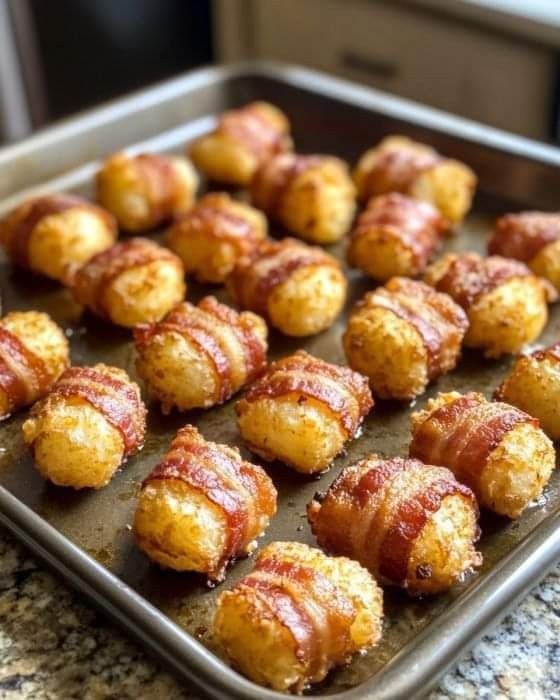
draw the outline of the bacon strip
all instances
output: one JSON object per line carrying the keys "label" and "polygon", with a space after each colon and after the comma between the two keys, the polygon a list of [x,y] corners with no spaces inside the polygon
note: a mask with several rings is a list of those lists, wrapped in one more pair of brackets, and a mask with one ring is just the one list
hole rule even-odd
{"label": "bacon strip", "polygon": [[525,262],[530,262],[544,247],[553,242],[560,240],[560,214],[536,212],[523,212],[516,214],[508,214],[498,219],[493,235],[488,244],[488,253],[494,255],[499,255],[509,258],[513,258]]}
{"label": "bacon strip", "polygon": [[426,147],[395,145],[383,147],[370,170],[366,174],[363,196],[367,198],[372,195],[393,192],[408,193],[417,176],[436,165],[444,159],[439,154]]}
{"label": "bacon strip", "polygon": [[132,159],[133,165],[140,179],[144,182],[148,195],[150,206],[150,216],[155,226],[169,218],[172,212],[177,191],[178,184],[177,175],[170,158],[157,154],[139,154]]}
{"label": "bacon strip", "polygon": [[533,352],[530,356],[539,361],[547,359],[550,359],[554,361],[560,361],[560,341],[544,349]]}
{"label": "bacon strip", "polygon": [[10,412],[34,402],[48,390],[51,380],[46,366],[43,360],[29,349],[16,335],[0,325],[0,387],[8,398]]}
{"label": "bacon strip", "polygon": [[260,162],[287,149],[286,136],[282,129],[278,128],[254,102],[240,109],[227,111],[220,117],[217,129],[217,133],[227,136],[242,143]]}

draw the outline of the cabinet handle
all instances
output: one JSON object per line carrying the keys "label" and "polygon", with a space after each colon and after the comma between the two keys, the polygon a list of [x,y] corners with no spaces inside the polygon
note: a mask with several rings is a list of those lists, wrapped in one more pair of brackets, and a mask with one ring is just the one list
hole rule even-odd
{"label": "cabinet handle", "polygon": [[395,78],[398,74],[398,66],[395,62],[385,59],[365,56],[352,50],[343,50],[340,54],[339,63],[345,68],[349,69],[380,78]]}

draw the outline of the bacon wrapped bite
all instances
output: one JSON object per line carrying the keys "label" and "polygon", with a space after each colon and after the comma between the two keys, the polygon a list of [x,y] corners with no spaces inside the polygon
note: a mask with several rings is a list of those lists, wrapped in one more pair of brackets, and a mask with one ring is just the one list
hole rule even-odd
{"label": "bacon wrapped bite", "polygon": [[196,166],[212,180],[242,187],[249,185],[257,168],[276,154],[291,150],[290,126],[287,117],[276,107],[266,102],[258,101],[249,104],[241,108],[227,111],[220,116],[215,131],[196,140],[190,149],[190,155]]}
{"label": "bacon wrapped bite", "polygon": [[432,203],[450,223],[459,223],[470,209],[476,185],[476,176],[468,166],[456,160],[443,157],[432,148],[402,136],[387,136],[375,147],[365,152],[360,159],[353,174],[360,199],[366,202],[371,196],[392,192],[401,192],[419,200]]}
{"label": "bacon wrapped bite", "polygon": [[372,278],[383,281],[397,275],[414,277],[425,271],[428,263],[440,245],[442,236],[448,225],[437,209],[427,202],[420,202],[397,192],[378,196],[369,201],[366,209],[359,217],[352,233],[347,255],[349,264],[360,269]]}
{"label": "bacon wrapped bite", "polygon": [[533,342],[541,333],[548,320],[547,302],[556,299],[556,293],[549,283],[535,276],[524,263],[496,256],[484,258],[475,253],[467,252],[458,254],[450,253],[445,255],[429,267],[424,280],[439,291],[449,294],[467,313],[469,320],[469,329],[465,337],[465,346],[483,349],[486,357],[497,357],[504,354],[517,352],[527,343]]}
{"label": "bacon wrapped bite", "polygon": [[483,559],[473,546],[479,535],[477,501],[471,489],[459,483],[449,469],[424,464],[416,459],[391,458],[385,459],[373,454],[342,471],[325,494],[318,494],[308,506],[308,518],[319,545],[328,551],[355,559],[372,572],[376,579],[382,583],[405,587],[411,594],[434,594],[448,589],[468,570],[481,564]]}
{"label": "bacon wrapped bite", "polygon": [[547,213],[531,211],[514,214],[507,214],[497,220],[494,232],[488,244],[489,253],[519,260],[527,264],[534,273],[548,280],[560,292],[560,213]]}
{"label": "bacon wrapped bite", "polygon": [[554,440],[560,440],[560,341],[548,347],[518,358],[508,376],[495,393],[495,398],[513,405],[519,408],[538,419],[544,431]]}
{"label": "bacon wrapped bite", "polygon": [[138,546],[154,561],[163,566],[179,571],[194,571],[206,574],[210,580],[223,580],[228,563],[240,556],[248,554],[256,547],[256,539],[263,534],[276,510],[276,491],[271,480],[260,466],[244,461],[236,449],[205,440],[194,426],[188,425],[178,431],[168,453],[143,482],[134,522],[134,532]]}
{"label": "bacon wrapped bite", "polygon": [[454,369],[460,356],[461,344],[468,327],[466,312],[447,295],[436,291],[424,283],[404,278],[397,277],[390,280],[386,285],[366,294],[356,305],[350,317],[342,340],[348,363],[353,369],[368,377],[374,395],[387,399],[409,400],[423,393],[429,383],[441,375]]}
{"label": "bacon wrapped bite", "polygon": [[267,236],[267,221],[263,214],[249,205],[233,200],[227,193],[210,193],[203,196],[192,209],[172,226],[167,235],[166,243],[182,260],[187,274],[193,274],[199,282],[223,283],[239,259],[251,253],[257,243]]}
{"label": "bacon wrapped bite", "polygon": [[453,471],[458,480],[472,488],[481,506],[511,518],[517,518],[532,501],[540,496],[555,466],[555,452],[552,443],[540,428],[537,419],[514,407],[504,403],[487,401],[483,395],[473,392],[462,395],[456,392],[441,394],[429,401],[425,409],[412,415],[412,441],[409,455],[428,463],[442,465]]}
{"label": "bacon wrapped bite", "polygon": [[236,404],[238,427],[249,448],[266,460],[280,460],[302,473],[314,473],[326,470],[331,462],[342,450],[347,441],[354,438],[364,418],[374,405],[366,378],[348,368],[328,363],[301,350],[271,364],[263,376],[249,388],[244,398]]}
{"label": "bacon wrapped bite", "polygon": [[158,321],[184,298],[186,291],[183,266],[180,259],[170,251],[147,239],[133,238],[116,244],[96,256],[78,270],[71,282],[72,292],[77,302],[87,307],[94,313],[115,324],[128,327],[143,323]]}
{"label": "bacon wrapped bite", "polygon": [[309,156],[287,153],[275,157],[266,162],[256,173],[251,184],[251,194],[254,205],[261,209],[269,216],[280,223],[291,232],[309,242],[327,244],[336,242],[349,230],[355,213],[355,190],[345,162],[332,156],[314,155]]}
{"label": "bacon wrapped bite", "polygon": [[97,175],[97,200],[115,216],[121,228],[129,232],[141,233],[152,229],[187,211],[192,206],[199,183],[197,175],[191,163],[186,158],[156,154],[141,154],[133,156],[120,152],[108,158]]}
{"label": "bacon wrapped bite", "polygon": [[146,411],[137,386],[122,369],[99,363],[91,367],[71,367],[64,372],[48,396],[36,404],[22,427],[24,440],[32,449],[38,471],[46,478],[58,485],[79,489],[88,487],[97,488],[105,486],[122,463],[143,446],[146,424]]}
{"label": "bacon wrapped bite", "polygon": [[165,414],[175,407],[181,410],[210,407],[225,402],[244,385],[253,381],[266,366],[267,339],[267,328],[265,322],[258,316],[250,312],[239,313],[210,296],[204,298],[195,306],[187,302],[180,304],[158,323],[136,327],[134,331],[137,355],[136,367],[140,376],[146,381],[150,394],[161,402]]}
{"label": "bacon wrapped bite", "polygon": [[26,201],[17,207],[0,222],[0,240],[14,264],[20,267],[34,271],[56,280],[64,281],[71,272],[95,255],[114,244],[117,234],[116,220],[108,212],[80,197],[66,194],[59,194],[35,198]]}
{"label": "bacon wrapped bite", "polygon": [[376,645],[382,634],[383,603],[381,590],[369,573],[356,562],[343,557],[329,557],[317,549],[295,542],[274,542],[259,552],[254,570],[238,582],[232,590],[223,592],[218,599],[214,627],[216,637],[234,666],[256,683],[281,691],[300,693],[309,685],[323,680],[331,667],[346,664],[354,653],[362,652]]}
{"label": "bacon wrapped bite", "polygon": [[32,404],[47,393],[69,363],[69,351],[68,342],[61,328],[45,313],[34,311],[13,311],[0,318],[0,421],[19,409]]}
{"label": "bacon wrapped bite", "polygon": [[250,256],[239,261],[226,283],[229,292],[236,303],[263,316],[275,327],[287,335],[300,337],[316,334],[330,327],[344,306],[347,292],[347,281],[337,260],[319,248],[309,246],[294,239],[284,239],[280,241],[264,241],[255,248]]}

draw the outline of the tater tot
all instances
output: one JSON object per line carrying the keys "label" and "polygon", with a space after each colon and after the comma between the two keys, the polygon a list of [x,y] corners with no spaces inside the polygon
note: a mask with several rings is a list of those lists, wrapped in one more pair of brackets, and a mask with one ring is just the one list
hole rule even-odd
{"label": "tater tot", "polygon": [[239,261],[226,283],[228,290],[236,303],[263,316],[275,327],[286,335],[300,337],[316,334],[330,327],[343,308],[347,292],[347,281],[337,260],[319,248],[309,246],[294,239],[284,239],[280,241],[265,241],[258,245],[250,256]]}
{"label": "tater tot", "polygon": [[19,409],[32,404],[48,392],[69,363],[69,349],[68,342],[61,328],[45,313],[36,311],[13,311],[0,318],[0,421]]}
{"label": "tater tot", "polygon": [[560,440],[560,342],[546,348],[518,358],[509,374],[495,393],[495,398],[506,402],[519,408],[538,419],[544,431],[555,441]]}
{"label": "tater tot", "polygon": [[366,378],[348,368],[328,363],[301,350],[271,364],[263,376],[250,387],[244,398],[236,404],[237,420],[240,433],[252,451],[269,461],[278,459],[301,473],[324,472],[349,439],[354,438],[364,418],[374,405]]}
{"label": "tater tot", "polygon": [[22,427],[24,440],[32,448],[36,466],[41,475],[55,484],[80,489],[89,487],[97,489],[106,485],[123,462],[142,447],[146,430],[145,410],[138,387],[123,370],[100,363],[90,367],[71,367],[65,371],[47,396],[35,405]]}
{"label": "tater tot", "polygon": [[205,574],[210,581],[220,581],[224,579],[227,565],[237,557],[246,555],[256,548],[256,539],[262,535],[276,511],[276,490],[271,480],[261,467],[243,460],[237,449],[205,440],[195,427],[188,425],[179,430],[166,455],[143,482],[134,521],[134,532],[137,544],[152,560],[164,567],[180,571],[193,571]]}
{"label": "tater tot", "polygon": [[275,154],[291,150],[290,126],[287,117],[276,107],[266,102],[258,101],[249,104],[241,108],[227,111],[220,116],[215,131],[196,140],[190,148],[190,156],[197,167],[211,180],[242,187],[249,185],[257,168]]}
{"label": "tater tot", "polygon": [[383,603],[382,591],[368,572],[356,562],[343,557],[329,557],[317,549],[295,542],[274,542],[258,553],[254,570],[238,582],[232,590],[221,593],[218,599],[214,623],[215,636],[234,666],[256,683],[276,690],[300,693],[307,687],[324,679],[330,668],[347,663],[354,653],[366,650],[376,645],[382,635]]}
{"label": "tater tot", "polygon": [[142,238],[133,238],[117,244],[97,255],[77,271],[70,283],[76,301],[108,321],[126,327],[132,327],[138,324],[158,321],[184,298],[186,292],[183,264],[175,254],[152,241]]}
{"label": "tater tot", "polygon": [[456,160],[443,157],[429,146],[413,141],[403,136],[387,136],[375,147],[365,152],[360,159],[354,171],[353,175],[360,199],[366,202],[371,196],[392,192],[400,192],[419,200],[432,203],[448,221],[454,224],[460,222],[470,209],[477,181],[474,172],[466,165]]}
{"label": "tater tot", "polygon": [[333,243],[341,239],[350,227],[356,210],[355,199],[355,190],[346,164],[338,158],[318,155],[308,156],[290,153],[285,153],[270,159],[257,171],[251,185],[251,196],[254,204],[292,233],[309,242],[321,244]]}
{"label": "tater tot", "polygon": [[167,414],[174,406],[182,411],[194,408],[205,408],[225,402],[244,385],[253,381],[266,366],[267,338],[267,328],[265,322],[258,316],[250,312],[239,313],[211,297],[205,297],[195,306],[187,302],[181,304],[170,312],[162,321],[154,324],[136,327],[134,331],[137,355],[136,367],[139,374],[146,382],[151,395],[161,402],[163,412]]}
{"label": "tater tot", "polygon": [[428,263],[440,245],[443,232],[447,229],[448,225],[437,209],[427,202],[421,202],[398,193],[392,193],[372,198],[363,213],[359,216],[351,237],[347,255],[349,264],[360,269],[372,278],[385,282],[393,276],[403,276],[414,277],[425,271]]}
{"label": "tater tot", "polygon": [[113,244],[117,235],[116,221],[108,212],[80,197],[64,194],[59,194],[30,199],[18,206],[0,222],[0,240],[14,264],[59,281],[64,281],[73,270]]}
{"label": "tater tot", "polygon": [[519,409],[504,403],[487,401],[483,395],[473,392],[462,395],[456,392],[440,394],[429,401],[425,409],[412,415],[412,441],[409,455],[427,463],[443,465],[453,471],[458,480],[472,488],[481,506],[513,519],[517,518],[532,501],[540,496],[555,466],[555,452],[552,443],[539,426],[539,421]]}
{"label": "tater tot", "polygon": [[325,494],[318,494],[308,506],[308,518],[319,545],[328,551],[355,559],[368,569],[379,582],[404,587],[411,594],[433,594],[449,589],[467,570],[480,566],[483,557],[475,550],[474,543],[478,538],[478,507],[474,493],[467,486],[460,484],[448,469],[424,464],[418,460],[398,458],[384,459],[374,454],[343,470]]}
{"label": "tater tot", "polygon": [[495,229],[488,245],[488,250],[490,254],[512,258],[525,262],[534,273],[546,279],[554,286],[556,290],[560,291],[560,214],[530,211],[514,214],[508,214],[501,217],[497,220]]}
{"label": "tater tot", "polygon": [[460,356],[461,344],[468,327],[466,312],[447,295],[436,291],[424,283],[404,278],[393,278],[385,286],[368,293],[356,305],[350,317],[343,338],[343,344],[348,363],[353,369],[368,377],[374,395],[386,399],[410,400],[423,393],[429,382],[454,368]]}
{"label": "tater tot", "polygon": [[115,216],[121,228],[128,232],[137,233],[148,231],[187,211],[192,206],[199,183],[197,174],[189,161],[181,157],[156,154],[141,154],[133,156],[120,152],[109,157],[104,163],[97,175],[97,200]]}
{"label": "tater tot", "polygon": [[166,243],[182,260],[187,274],[192,274],[199,282],[223,283],[239,259],[251,253],[257,242],[265,238],[267,234],[267,221],[263,214],[247,204],[235,201],[227,193],[209,193],[200,199],[194,207],[171,227],[167,234]]}
{"label": "tater tot", "polygon": [[465,346],[482,349],[486,357],[498,357],[504,354],[519,352],[524,345],[537,339],[548,320],[547,302],[556,299],[556,293],[548,282],[535,276],[524,263],[498,256],[483,258],[476,253],[467,252],[458,254],[448,253],[429,267],[424,279],[439,291],[449,294],[467,313],[469,320],[469,329],[465,337]]}

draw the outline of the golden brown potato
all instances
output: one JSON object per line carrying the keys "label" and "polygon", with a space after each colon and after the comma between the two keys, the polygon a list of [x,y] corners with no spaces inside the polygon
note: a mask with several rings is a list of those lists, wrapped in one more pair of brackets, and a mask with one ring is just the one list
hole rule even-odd
{"label": "golden brown potato", "polygon": [[469,328],[464,341],[466,346],[483,349],[486,357],[497,357],[504,354],[519,352],[524,345],[537,339],[548,320],[547,302],[556,299],[556,293],[550,284],[532,274],[525,264],[498,256],[483,258],[476,253],[467,252],[459,254],[451,253],[445,255],[429,267],[424,280],[439,291],[449,294],[467,312],[469,319]]}
{"label": "golden brown potato", "polygon": [[309,242],[327,244],[338,241],[349,230],[356,210],[355,199],[355,189],[349,174],[347,164],[335,157],[318,155],[308,156],[290,153],[284,153],[269,159],[256,173],[251,184],[251,195],[253,203],[291,232]]}
{"label": "golden brown potato", "polygon": [[47,393],[69,363],[69,351],[68,342],[61,328],[45,313],[36,311],[13,311],[0,318],[0,420],[5,419],[15,411],[33,403]]}
{"label": "golden brown potato", "polygon": [[436,291],[424,283],[404,278],[393,278],[385,286],[368,293],[357,304],[350,317],[343,339],[343,344],[348,363],[355,370],[368,377],[374,395],[387,399],[410,400],[423,393],[429,382],[454,368],[460,356],[461,344],[468,327],[466,312],[447,295]]}
{"label": "golden brown potato", "polygon": [[267,328],[265,322],[258,316],[250,312],[239,313],[219,302],[213,297],[204,297],[196,307],[186,301],[174,309],[160,322],[144,326],[137,326],[134,331],[137,355],[136,366],[139,375],[146,381],[150,394],[161,402],[163,412],[168,413],[174,406],[182,411],[194,408],[204,408],[225,402],[244,385],[254,380],[266,366],[267,338]]}
{"label": "golden brown potato", "polygon": [[43,477],[58,485],[79,489],[88,487],[99,488],[105,486],[122,463],[132,454],[141,449],[144,440],[146,424],[145,418],[146,412],[138,387],[122,369],[101,364],[90,367],[71,367],[64,372],[50,393],[33,407],[29,417],[22,426],[24,439],[33,451],[36,467]]}
{"label": "golden brown potato", "polygon": [[0,222],[0,240],[14,264],[60,281],[65,281],[75,268],[80,266],[96,254],[110,247],[115,241],[117,234],[116,220],[108,212],[80,197],[64,194],[34,198],[26,201],[17,207]]}
{"label": "golden brown potato", "polygon": [[348,261],[351,266],[357,267],[373,278],[385,282],[393,276],[403,276],[414,277],[425,271],[427,264],[440,245],[442,236],[448,225],[437,209],[427,202],[418,201],[399,193],[392,193],[371,198],[364,212],[360,215],[354,228],[348,249]]}
{"label": "golden brown potato", "polygon": [[303,473],[324,472],[349,439],[354,438],[364,418],[374,405],[366,378],[348,368],[328,363],[301,350],[271,364],[263,376],[250,387],[244,398],[236,404],[238,427],[249,448],[266,460],[279,460]]}
{"label": "golden brown potato", "polygon": [[276,107],[268,103],[259,101],[251,103],[241,108],[227,111],[220,116],[215,131],[196,140],[190,148],[190,155],[196,166],[212,180],[242,187],[249,185],[257,168],[275,154],[291,150],[290,127],[287,117]]}
{"label": "golden brown potato", "polygon": [[77,272],[70,283],[75,300],[108,321],[126,327],[132,327],[138,324],[158,321],[184,298],[186,291],[183,265],[177,256],[154,242],[143,238],[133,238],[114,245],[93,258]]}
{"label": "golden brown potato", "polygon": [[223,592],[218,599],[214,627],[216,637],[234,666],[256,683],[276,690],[300,693],[310,684],[322,681],[331,667],[346,664],[353,654],[375,646],[381,637],[383,610],[382,592],[368,572],[356,562],[343,557],[328,557],[317,549],[295,542],[274,542],[259,552],[254,570],[240,581],[232,590]]}
{"label": "golden brown potato", "polygon": [[495,393],[495,398],[506,402],[519,408],[538,419],[544,431],[554,440],[560,440],[560,342],[546,348],[518,358],[511,372]]}
{"label": "golden brown potato", "polygon": [[555,466],[555,452],[552,443],[539,426],[539,421],[518,409],[504,403],[487,401],[483,395],[473,392],[462,395],[456,392],[440,394],[429,401],[425,409],[412,415],[412,441],[409,455],[428,463],[443,465],[453,471],[458,480],[468,485],[475,493],[481,506],[511,518],[517,518],[532,501],[540,496]]}
{"label": "golden brown potato", "polygon": [[360,159],[354,171],[353,175],[360,199],[366,202],[371,196],[392,192],[400,192],[422,201],[430,202],[452,223],[460,222],[470,209],[476,185],[476,176],[468,166],[458,161],[444,157],[428,146],[411,140],[403,136],[387,136],[375,147],[365,152]]}
{"label": "golden brown potato", "polygon": [[263,534],[276,510],[276,491],[271,480],[261,467],[243,460],[238,451],[228,446],[206,441],[194,426],[188,425],[178,431],[169,451],[143,482],[134,522],[134,532],[138,546],[154,561],[162,566],[179,571],[194,571],[206,574],[211,581],[223,580],[228,563],[256,548],[256,539]]}
{"label": "golden brown potato", "polygon": [[448,589],[468,570],[481,565],[483,557],[475,550],[474,543],[478,538],[478,507],[474,493],[466,486],[459,483],[448,469],[424,464],[418,460],[398,458],[385,459],[373,454],[342,471],[325,494],[318,494],[308,506],[308,518],[319,545],[328,551],[355,559],[368,569],[379,582],[405,587],[410,594],[434,594]]}
{"label": "golden brown potato", "polygon": [[186,158],[156,154],[141,154],[133,156],[120,152],[109,157],[104,163],[97,175],[97,200],[115,216],[121,228],[129,232],[138,233],[148,231],[189,210],[193,203],[199,182],[198,177],[191,163]]}
{"label": "golden brown potato", "polygon": [[287,335],[299,337],[316,334],[330,327],[343,308],[346,299],[347,281],[337,260],[319,248],[308,246],[294,239],[284,239],[280,241],[264,241],[255,248],[250,256],[239,261],[226,283],[229,292],[236,303],[263,316],[275,327]]}
{"label": "golden brown potato", "polygon": [[529,211],[515,214],[508,214],[499,218],[496,223],[496,227],[488,245],[489,253],[519,260],[526,263],[534,273],[548,280],[560,292],[560,214]]}
{"label": "golden brown potato", "polygon": [[182,260],[187,274],[193,274],[199,282],[223,283],[239,259],[251,253],[257,242],[265,238],[267,234],[267,221],[263,214],[247,204],[235,201],[227,193],[210,193],[203,196],[194,207],[171,227],[166,238],[166,243]]}

